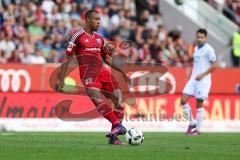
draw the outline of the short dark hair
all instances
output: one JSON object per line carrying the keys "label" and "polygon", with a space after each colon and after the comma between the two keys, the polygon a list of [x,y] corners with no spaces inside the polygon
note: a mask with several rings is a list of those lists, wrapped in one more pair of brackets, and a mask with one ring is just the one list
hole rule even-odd
{"label": "short dark hair", "polygon": [[85,20],[90,19],[91,18],[93,13],[99,13],[99,12],[93,9],[89,10],[85,13]]}
{"label": "short dark hair", "polygon": [[196,33],[200,33],[205,35],[207,38],[207,34],[208,34],[206,29],[202,28],[198,29]]}

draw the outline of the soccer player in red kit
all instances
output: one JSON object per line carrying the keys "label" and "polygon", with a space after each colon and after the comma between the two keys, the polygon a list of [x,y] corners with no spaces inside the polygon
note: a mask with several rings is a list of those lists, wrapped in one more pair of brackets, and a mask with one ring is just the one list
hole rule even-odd
{"label": "soccer player in red kit", "polygon": [[[86,12],[85,17],[86,24],[85,27],[79,29],[73,33],[68,43],[68,46],[66,50],[66,54],[71,57],[75,54],[78,62],[81,80],[85,88],[86,93],[90,98],[97,108],[100,114],[109,121],[111,122],[112,126],[111,132],[107,136],[109,139],[109,144],[114,144],[118,145],[123,143],[117,138],[118,135],[122,135],[126,133],[126,129],[121,123],[124,115],[123,100],[120,88],[119,88],[118,84],[107,68],[103,66],[102,59],[112,68],[120,72],[123,76],[126,82],[130,84],[130,79],[120,68],[113,64],[107,48],[104,47],[104,42],[102,36],[96,33],[100,25],[100,17],[99,13],[95,10],[90,10]],[[58,90],[62,90],[64,83],[64,78],[67,67],[67,65],[62,65],[59,82],[58,83]],[[114,109],[101,99],[100,96],[103,92],[104,91],[110,93],[107,98],[109,98],[113,101]]]}

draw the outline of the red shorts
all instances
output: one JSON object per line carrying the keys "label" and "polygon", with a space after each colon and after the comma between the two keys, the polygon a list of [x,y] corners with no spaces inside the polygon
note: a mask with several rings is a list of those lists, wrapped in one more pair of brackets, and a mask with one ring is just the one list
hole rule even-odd
{"label": "red shorts", "polygon": [[94,73],[94,71],[91,71],[85,72],[85,70],[80,70],[80,74],[81,80],[83,84],[86,88],[97,88],[101,90],[107,91],[112,93],[114,90],[119,89],[119,86],[117,82],[113,76],[112,75],[109,69],[102,67],[101,71],[100,72]]}

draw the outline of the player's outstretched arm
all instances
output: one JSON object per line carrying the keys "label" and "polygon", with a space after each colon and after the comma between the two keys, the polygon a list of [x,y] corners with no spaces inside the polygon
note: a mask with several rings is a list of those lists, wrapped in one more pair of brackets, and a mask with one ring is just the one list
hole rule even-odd
{"label": "player's outstretched arm", "polygon": [[[60,74],[59,72],[59,77],[57,85],[57,90],[58,92],[62,92],[62,90],[64,86],[64,82],[65,74],[67,70],[68,66],[68,63],[64,63],[61,65]],[[71,59],[73,56],[74,55],[67,55],[67,59]]]}
{"label": "player's outstretched arm", "polygon": [[200,81],[198,80],[200,80],[207,75],[215,70],[218,66],[218,65],[217,61],[213,61],[215,62],[212,62],[212,64],[210,68],[206,71],[196,77],[196,80]]}

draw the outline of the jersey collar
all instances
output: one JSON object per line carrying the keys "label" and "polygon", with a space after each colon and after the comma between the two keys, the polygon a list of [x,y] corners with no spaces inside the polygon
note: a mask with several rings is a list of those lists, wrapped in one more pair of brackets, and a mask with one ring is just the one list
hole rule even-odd
{"label": "jersey collar", "polygon": [[197,45],[198,50],[204,47],[206,43],[205,43],[201,45]]}

